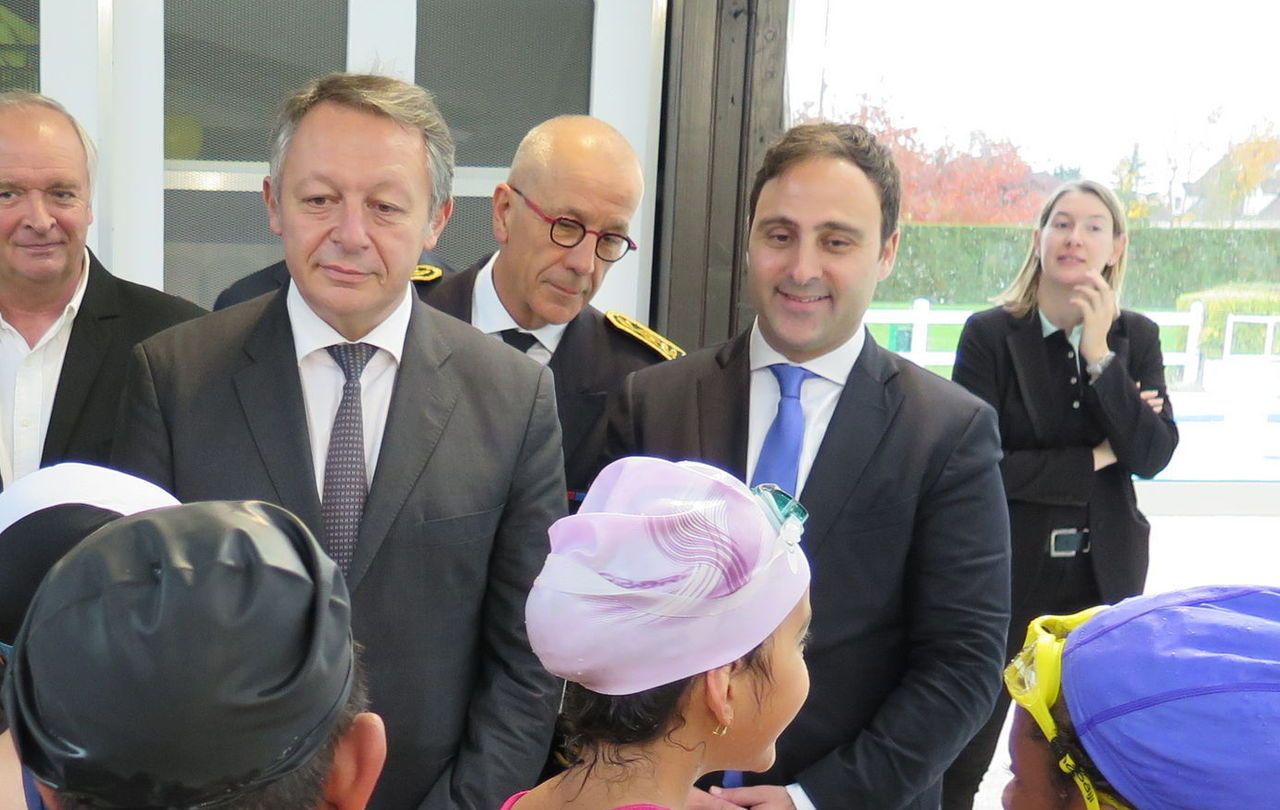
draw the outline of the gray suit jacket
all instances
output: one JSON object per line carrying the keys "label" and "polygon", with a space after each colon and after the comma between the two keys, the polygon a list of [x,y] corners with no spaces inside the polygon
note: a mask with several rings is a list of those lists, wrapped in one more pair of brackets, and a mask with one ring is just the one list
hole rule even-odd
{"label": "gray suit jacket", "polygon": [[[563,469],[551,374],[528,358],[415,299],[385,432],[348,581],[352,593],[354,634],[363,647],[373,706],[388,725],[389,756],[371,808],[496,808],[510,794],[535,783],[553,727],[557,686],[529,650],[524,627],[524,600],[548,550],[547,527],[565,510]],[[321,517],[293,340],[283,292],[238,305],[167,332],[136,347],[132,358],[113,461],[119,467],[154,481],[184,501],[256,498],[278,503],[299,515],[319,535]]]}

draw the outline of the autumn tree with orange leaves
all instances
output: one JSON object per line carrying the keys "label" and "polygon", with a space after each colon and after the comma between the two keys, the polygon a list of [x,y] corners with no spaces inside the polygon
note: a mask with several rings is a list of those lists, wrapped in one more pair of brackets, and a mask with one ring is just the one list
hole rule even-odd
{"label": "autumn tree with orange leaves", "polygon": [[961,149],[949,144],[930,148],[919,140],[916,128],[902,126],[880,105],[863,98],[859,111],[849,119],[864,126],[891,149],[902,175],[903,191],[901,217],[904,222],[966,224],[1026,224],[1033,221],[1044,199],[1057,182],[1053,177],[1035,174],[1010,141],[993,139],[980,131],[972,133],[967,148]]}

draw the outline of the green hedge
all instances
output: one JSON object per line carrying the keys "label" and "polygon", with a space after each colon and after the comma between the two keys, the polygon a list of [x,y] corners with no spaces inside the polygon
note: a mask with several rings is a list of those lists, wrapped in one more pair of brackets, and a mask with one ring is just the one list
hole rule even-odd
{"label": "green hedge", "polygon": [[[1187,293],[1177,297],[1178,310],[1188,310],[1193,301],[1202,301],[1205,307],[1204,322],[1201,334],[1202,354],[1216,359],[1222,356],[1227,316],[1231,314],[1242,315],[1246,314],[1273,315],[1280,314],[1280,284],[1232,284],[1219,287]],[[1233,351],[1248,354],[1260,354],[1265,346],[1265,325],[1238,324],[1233,339]]]}
{"label": "green hedge", "polygon": [[[1200,290],[1240,282],[1280,283],[1280,229],[1145,228],[1132,231],[1123,304],[1128,308],[1173,310],[1179,295],[1188,290]],[[878,301],[907,301],[920,296],[938,304],[986,301],[1006,287],[1021,265],[1029,245],[1030,229],[1024,227],[986,226],[904,225],[898,260],[893,274],[877,290]]]}

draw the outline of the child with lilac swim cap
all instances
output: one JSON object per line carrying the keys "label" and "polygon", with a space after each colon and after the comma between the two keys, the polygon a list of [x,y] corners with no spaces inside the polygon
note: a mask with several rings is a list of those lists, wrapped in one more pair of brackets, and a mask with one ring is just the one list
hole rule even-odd
{"label": "child with lilac swim cap", "polygon": [[802,653],[809,620],[809,566],[799,545],[806,511],[786,494],[768,486],[750,489],[729,474],[705,464],[635,457],[615,461],[598,476],[577,514],[558,521],[550,528],[551,552],[529,595],[526,612],[529,641],[546,669],[567,682],[561,718],[576,760],[567,771],[507,801],[501,810],[557,810],[574,807],[608,810],[684,810],[697,778],[724,769],[765,770],[773,763],[775,741],[803,704],[810,684]]}

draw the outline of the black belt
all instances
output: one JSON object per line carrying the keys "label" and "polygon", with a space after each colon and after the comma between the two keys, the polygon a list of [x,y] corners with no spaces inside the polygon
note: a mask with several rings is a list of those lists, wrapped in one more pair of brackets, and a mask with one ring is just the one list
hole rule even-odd
{"label": "black belt", "polygon": [[1050,534],[1048,551],[1051,558],[1066,558],[1089,553],[1090,547],[1089,529],[1063,528],[1051,530]]}

